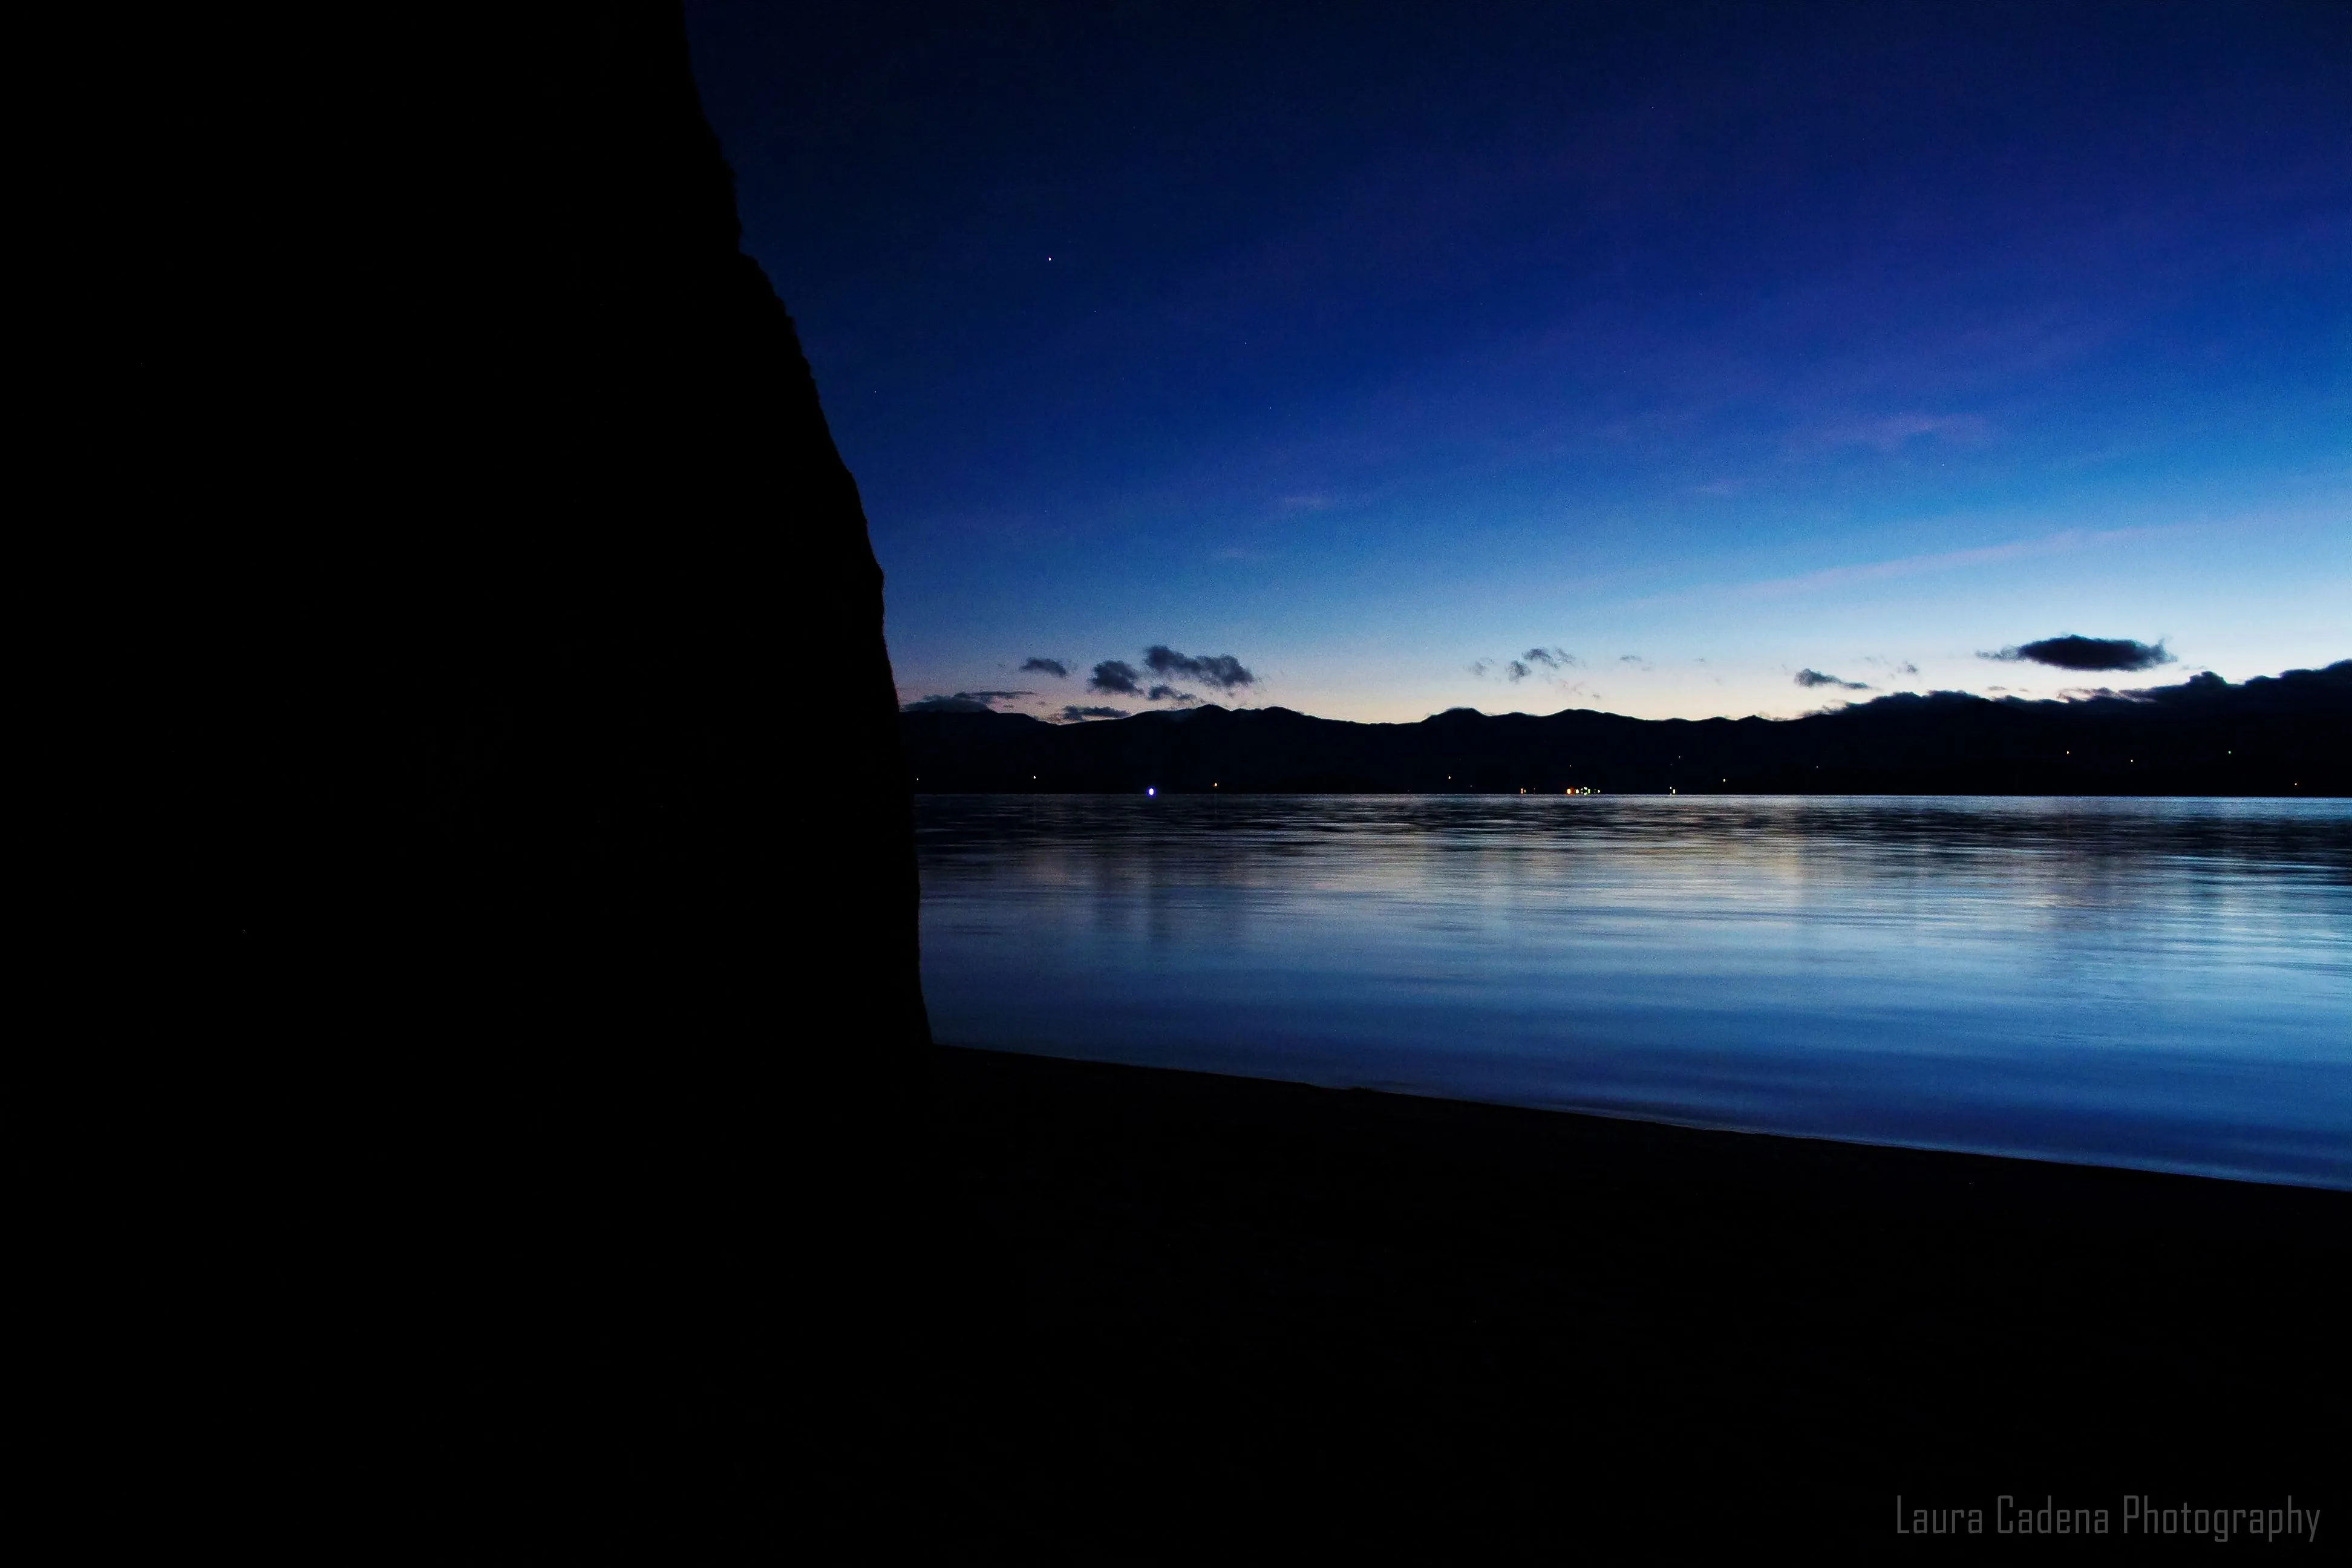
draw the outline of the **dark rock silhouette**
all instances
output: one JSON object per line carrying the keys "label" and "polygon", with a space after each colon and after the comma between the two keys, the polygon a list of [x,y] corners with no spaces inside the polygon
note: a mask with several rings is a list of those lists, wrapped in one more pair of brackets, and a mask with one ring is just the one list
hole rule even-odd
{"label": "dark rock silhouette", "polygon": [[918,791],[1485,792],[1863,793],[2120,795],[2342,795],[2352,792],[2352,660],[2234,685],[2209,673],[2177,685],[2064,701],[1986,699],[1956,692],[1892,696],[1796,720],[1644,721],[1588,710],[1491,716],[1457,709],[1413,724],[1366,724],[1318,719],[1278,708],[1150,712],[1119,721],[1056,726],[1023,715],[925,708],[900,717]]}
{"label": "dark rock silhouette", "polygon": [[[288,1456],[298,1491],[371,1489],[349,1511],[390,1532],[499,1503],[533,1542],[660,1542],[646,1560],[695,1560],[781,1530],[800,1422],[843,1464],[868,1463],[895,1400],[894,1363],[861,1364],[889,1336],[924,1048],[909,803],[883,628],[882,578],[789,316],[739,241],[730,175],[699,109],[677,5],[488,8],[463,25],[396,23],[341,44],[392,57],[382,81],[337,75],[351,56],[323,49],[306,113],[270,133],[305,215],[246,294],[251,400],[226,417],[193,407],[246,479],[221,520],[204,639],[210,896],[223,911],[228,1049],[261,1262],[295,1291],[289,1433],[366,1432],[368,1462],[299,1438]],[[788,718],[826,692],[822,751]]]}

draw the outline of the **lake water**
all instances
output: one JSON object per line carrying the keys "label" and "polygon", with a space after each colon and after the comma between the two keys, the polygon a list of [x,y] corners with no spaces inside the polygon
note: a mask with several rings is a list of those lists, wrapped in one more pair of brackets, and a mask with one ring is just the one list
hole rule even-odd
{"label": "lake water", "polygon": [[1589,1111],[1684,1123],[2352,1188],[2352,801],[1540,796],[919,796],[925,984],[935,1034],[943,1043]]}

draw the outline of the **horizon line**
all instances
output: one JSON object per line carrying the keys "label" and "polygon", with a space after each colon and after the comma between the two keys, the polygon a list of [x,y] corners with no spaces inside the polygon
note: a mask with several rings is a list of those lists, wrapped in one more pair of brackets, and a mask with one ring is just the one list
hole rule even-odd
{"label": "horizon line", "polygon": [[[1496,712],[1460,704],[1413,720],[1369,720],[1329,718],[1273,702],[1258,707],[1233,707],[1208,701],[1167,708],[1147,708],[1135,712],[1058,719],[1016,710],[999,710],[976,698],[931,697],[899,705],[900,717],[929,712],[1026,719],[1055,728],[1113,724],[1153,718],[1171,720],[1210,710],[1232,713],[1291,713],[1322,722],[1409,727],[1463,712],[1491,720],[1514,717],[1538,720],[1581,712],[1640,723],[1766,722],[1792,723],[1894,700],[1956,698],[2012,705],[2066,704],[2109,700],[2133,700],[2146,694],[2213,681],[2234,689],[2298,674],[2317,674],[2352,664],[2352,656],[2322,665],[2294,668],[2234,683],[2210,670],[2196,671],[2175,682],[2134,688],[2070,687],[2051,697],[2030,697],[2009,692],[1996,697],[1958,688],[1883,692],[1860,701],[1841,701],[1785,718],[1756,713],[1647,719],[1601,709],[1567,707],[1539,714],[1518,709]],[[969,702],[970,706],[945,706],[950,701]]]}

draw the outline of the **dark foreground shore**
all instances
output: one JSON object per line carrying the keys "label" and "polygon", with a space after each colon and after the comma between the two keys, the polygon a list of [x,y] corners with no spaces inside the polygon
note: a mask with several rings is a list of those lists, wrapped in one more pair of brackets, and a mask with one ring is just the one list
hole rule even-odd
{"label": "dark foreground shore", "polygon": [[[2147,1534],[2127,1506],[2320,1509],[2317,1552],[2352,1535],[2344,1437],[2352,1194],[1751,1135],[1216,1077],[943,1048],[933,1061],[933,1173],[948,1233],[934,1304],[945,1536],[961,1554],[1098,1562],[1423,1543],[1467,1560],[1502,1543],[1565,1557],[1601,1542],[1670,1556],[1679,1542],[1990,1554],[2036,1543],[2000,1526],[2021,1510],[2107,1510],[2105,1538],[2048,1542],[2051,1550],[2216,1551],[2216,1542]],[[1897,1534],[1901,1509],[1958,1510],[1958,1536]]]}

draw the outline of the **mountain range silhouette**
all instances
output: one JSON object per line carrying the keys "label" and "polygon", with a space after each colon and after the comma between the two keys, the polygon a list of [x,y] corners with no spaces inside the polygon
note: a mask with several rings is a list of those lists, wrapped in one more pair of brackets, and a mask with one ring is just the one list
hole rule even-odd
{"label": "mountain range silhouette", "polygon": [[2233,684],[2210,673],[2170,686],[2066,700],[1994,700],[1959,692],[1895,695],[1792,720],[1647,721],[1589,710],[1492,716],[1460,708],[1411,724],[1360,723],[1316,718],[1278,707],[1234,710],[1213,705],[1057,725],[1017,713],[929,710],[900,714],[914,787],[920,792],[1500,792],[2125,795],[2342,795],[2352,792],[2352,660]]}

